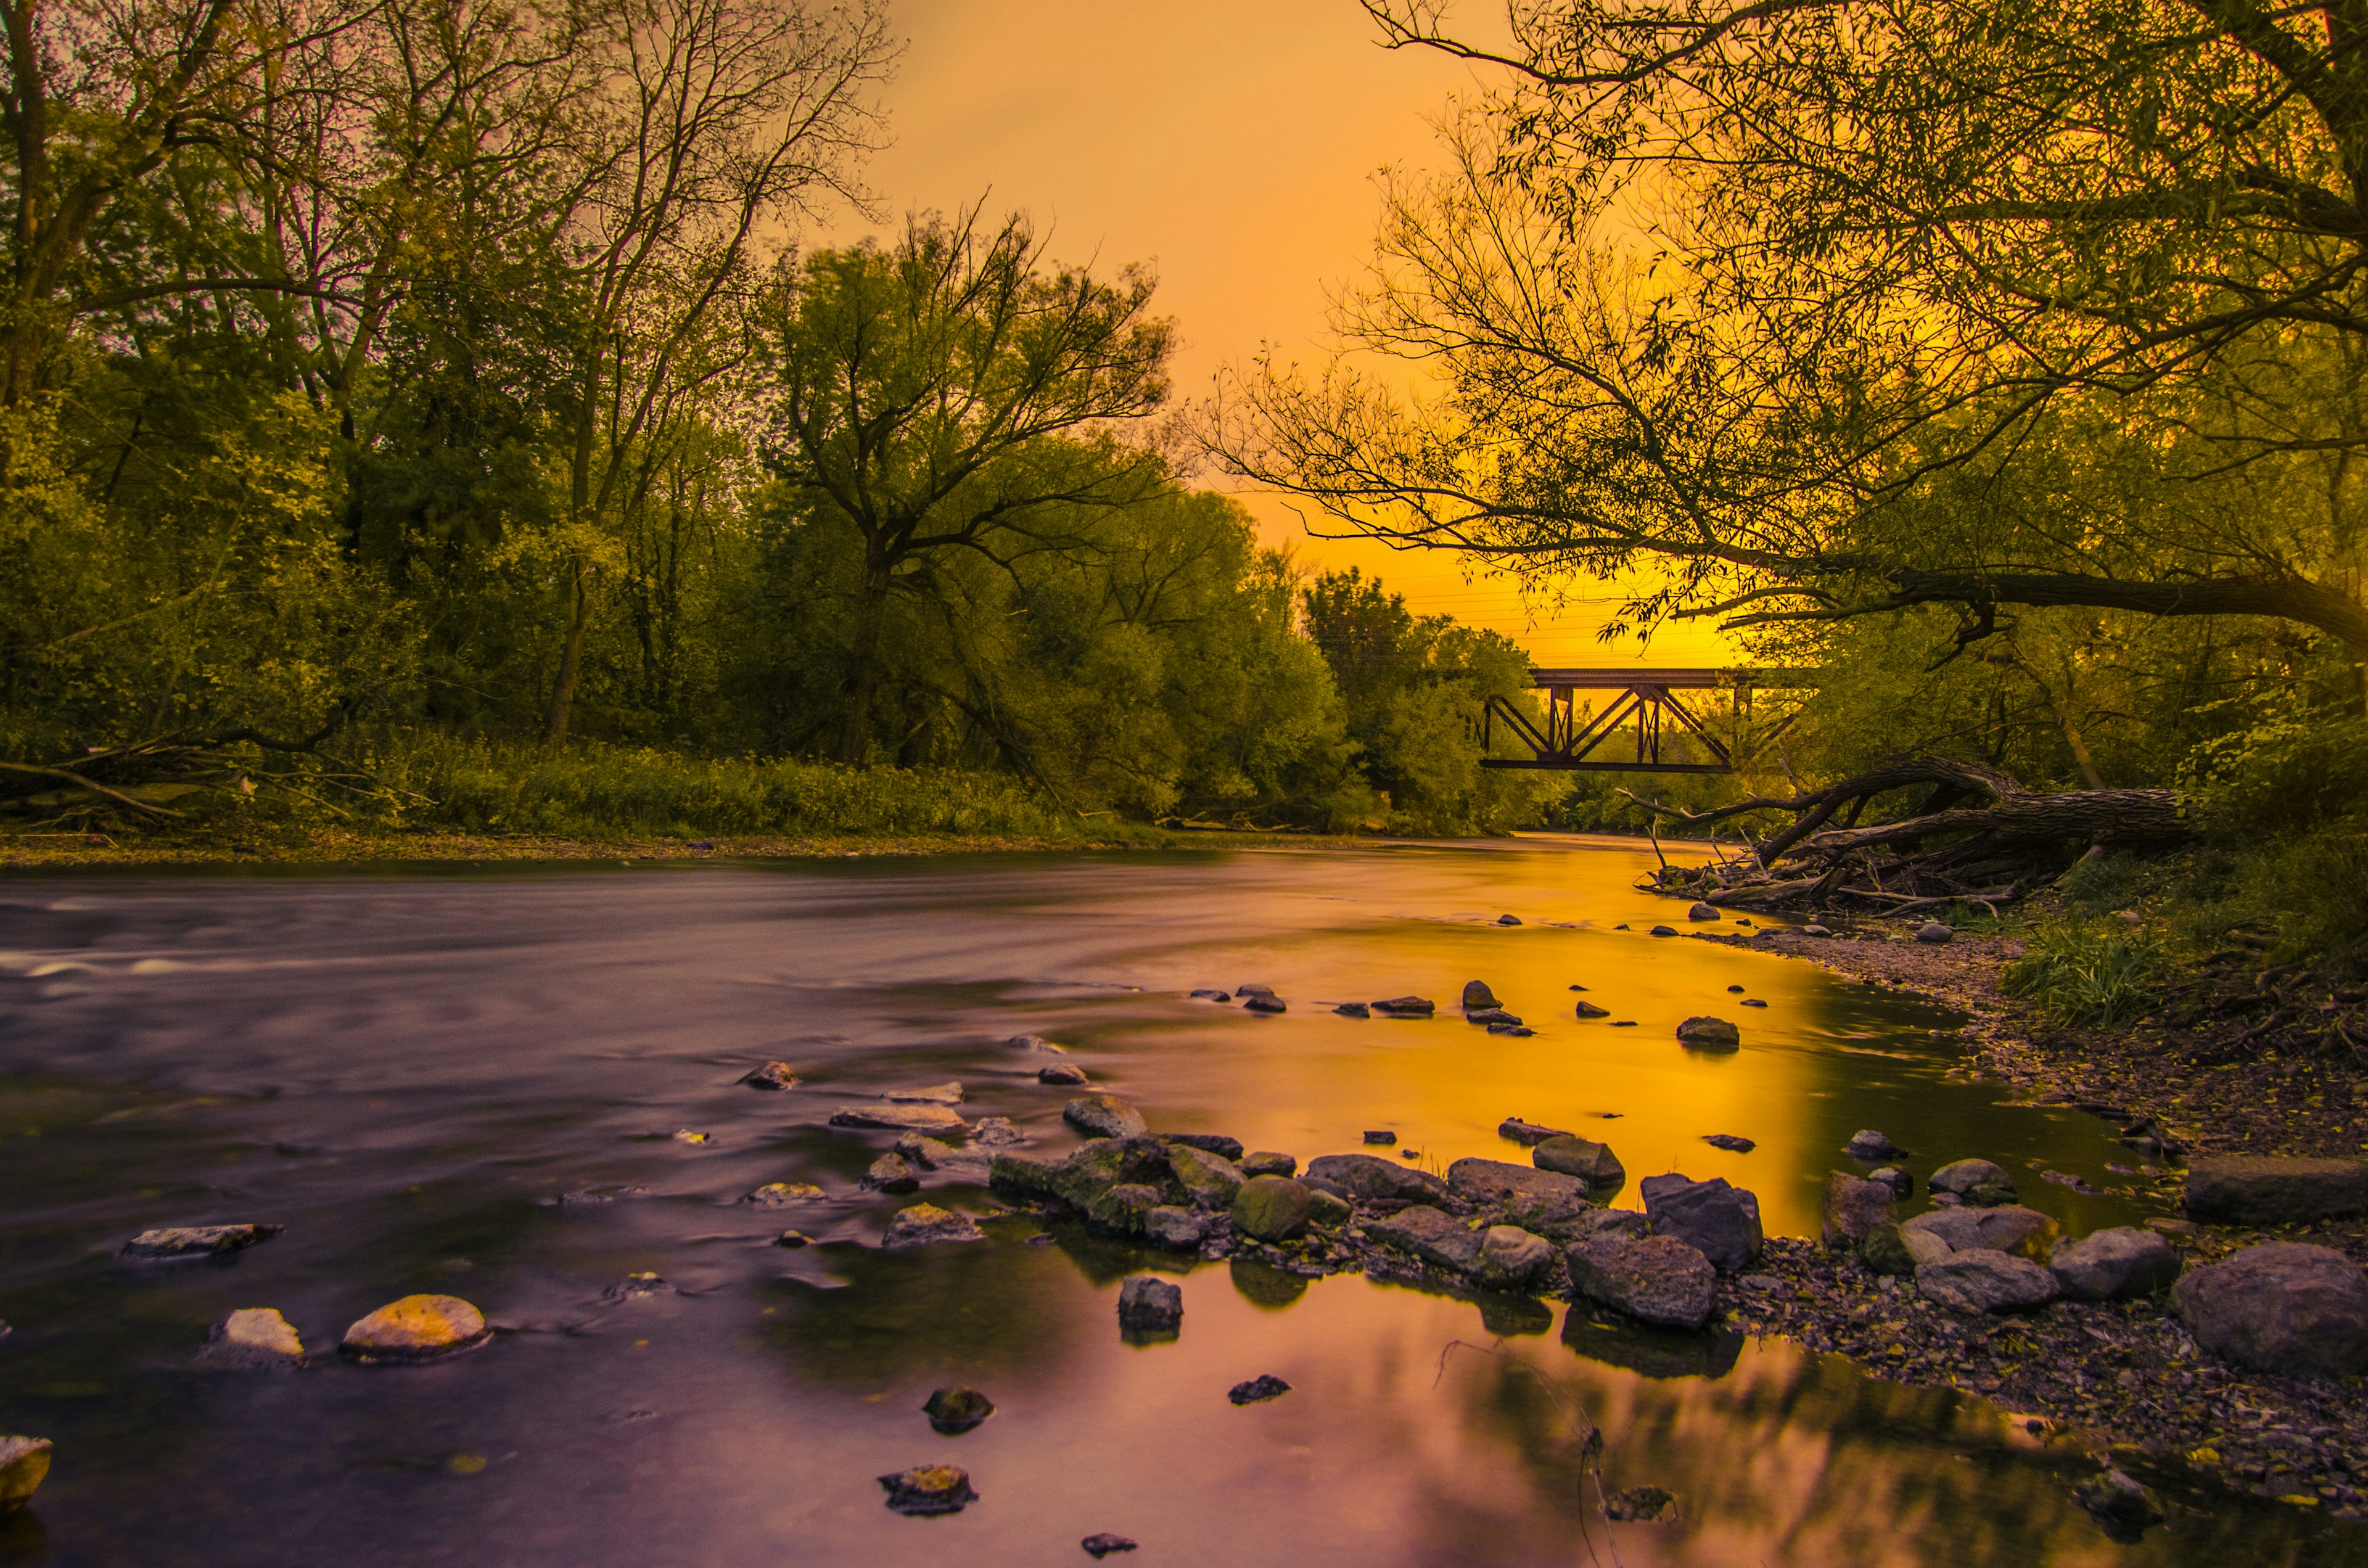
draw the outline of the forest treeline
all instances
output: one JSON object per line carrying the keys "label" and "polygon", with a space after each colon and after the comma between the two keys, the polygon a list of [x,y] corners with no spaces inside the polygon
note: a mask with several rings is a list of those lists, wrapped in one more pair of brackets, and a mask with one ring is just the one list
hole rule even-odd
{"label": "forest treeline", "polygon": [[[1062,266],[1020,216],[916,214],[878,239],[817,249],[800,236],[850,210],[896,51],[883,5],[818,0],[182,0],[127,8],[6,0],[6,299],[0,316],[0,744],[19,824],[178,820],[221,808],[387,815],[483,826],[712,832],[895,824],[968,829],[1166,818],[1343,830],[1493,831],[1536,817],[1539,780],[1479,769],[1482,704],[1522,696],[1524,659],[1506,638],[1415,616],[1365,578],[1313,575],[1259,543],[1237,504],[1198,488],[1162,414],[1174,335],[1146,271]],[[830,769],[905,770],[905,782],[860,786]]]}

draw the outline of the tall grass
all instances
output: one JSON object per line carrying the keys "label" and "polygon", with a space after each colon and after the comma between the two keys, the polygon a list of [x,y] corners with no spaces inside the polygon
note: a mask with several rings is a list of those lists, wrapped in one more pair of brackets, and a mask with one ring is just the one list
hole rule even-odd
{"label": "tall grass", "polygon": [[483,831],[586,837],[750,835],[926,835],[1103,839],[1151,835],[1105,816],[1081,820],[1009,776],[965,771],[860,768],[813,761],[705,758],[648,748],[575,743],[564,749],[423,733],[385,736],[363,760],[394,792],[390,809],[404,822]]}
{"label": "tall grass", "polygon": [[2086,1028],[2128,1022],[2153,1007],[2169,964],[2158,945],[2136,934],[2075,926],[2044,930],[2032,940],[2023,957],[2007,966],[1999,977],[2008,994],[2032,1000],[2062,1022]]}

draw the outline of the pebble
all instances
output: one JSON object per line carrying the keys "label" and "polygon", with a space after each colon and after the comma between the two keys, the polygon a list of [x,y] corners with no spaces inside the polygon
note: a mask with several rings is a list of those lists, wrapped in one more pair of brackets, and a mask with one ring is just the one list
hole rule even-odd
{"label": "pebble", "polygon": [[968,1471],[957,1466],[940,1464],[917,1467],[877,1478],[888,1494],[886,1506],[902,1515],[923,1517],[953,1514],[979,1497],[971,1485]]}
{"label": "pebble", "polygon": [[1738,1004],[1743,1006],[1758,1008],[1765,1008],[1770,1005],[1764,1000],[1753,998],[1746,998]]}
{"label": "pebble", "polygon": [[1138,1549],[1138,1543],[1131,1539],[1106,1532],[1083,1538],[1080,1544],[1085,1551],[1098,1560],[1113,1553],[1133,1551]]}
{"label": "pebble", "polygon": [[992,1401],[981,1392],[965,1384],[936,1389],[922,1408],[933,1429],[942,1435],[958,1435],[975,1428],[989,1417],[996,1408]]}
{"label": "pebble", "polygon": [[267,1307],[236,1310],[212,1326],[203,1358],[212,1364],[246,1369],[293,1369],[303,1366],[306,1355],[297,1331],[279,1311]]}
{"label": "pebble", "polygon": [[1362,1132],[1362,1142],[1369,1145],[1395,1145],[1397,1142],[1397,1133],[1391,1131],[1376,1131],[1369,1130]]}
{"label": "pebble", "polygon": [[788,1063],[777,1061],[766,1063],[743,1076],[738,1082],[744,1085],[764,1090],[788,1090],[801,1082],[794,1071]]}
{"label": "pebble", "polygon": [[488,1341],[491,1332],[479,1310],[464,1300],[446,1295],[424,1293],[405,1296],[359,1319],[349,1327],[340,1344],[340,1352],[361,1364],[423,1362],[466,1351]]}
{"label": "pebble", "polygon": [[1286,1381],[1271,1375],[1261,1375],[1233,1386],[1228,1392],[1228,1400],[1237,1406],[1274,1399],[1290,1391],[1292,1386]]}
{"label": "pebble", "polygon": [[1755,1141],[1736,1135],[1727,1134],[1703,1135],[1702,1142],[1723,1150],[1737,1153],[1748,1153],[1757,1147]]}

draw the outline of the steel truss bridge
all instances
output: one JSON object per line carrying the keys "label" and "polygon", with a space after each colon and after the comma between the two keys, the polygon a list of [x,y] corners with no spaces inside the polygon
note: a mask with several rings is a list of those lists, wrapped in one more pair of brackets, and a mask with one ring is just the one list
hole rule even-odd
{"label": "steel truss bridge", "polygon": [[[1484,751],[1500,718],[1534,754],[1533,757],[1483,757],[1484,767],[1616,772],[1727,774],[1736,771],[1736,750],[1765,745],[1789,730],[1796,714],[1787,713],[1772,728],[1730,748],[1677,694],[1681,691],[1732,691],[1738,719],[1748,720],[1754,692],[1814,689],[1822,673],[1815,670],[1685,668],[1643,669],[1632,668],[1532,668],[1530,684],[1548,694],[1543,732],[1524,710],[1501,698],[1489,698],[1484,715]],[[1664,758],[1664,742],[1683,734],[1713,761],[1679,761]],[[1581,690],[1619,692],[1600,714],[1581,715],[1576,695]],[[1624,756],[1627,744],[1611,744],[1622,730],[1634,733],[1634,759]]]}

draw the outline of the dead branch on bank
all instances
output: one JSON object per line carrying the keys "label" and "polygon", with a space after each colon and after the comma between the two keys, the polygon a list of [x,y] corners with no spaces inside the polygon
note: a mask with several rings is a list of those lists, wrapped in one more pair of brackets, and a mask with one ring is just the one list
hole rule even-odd
{"label": "dead branch on bank", "polygon": [[[2191,835],[2185,798],[2169,790],[2097,790],[2059,793],[2035,792],[1998,769],[1953,758],[1908,758],[1786,799],[1760,796],[1696,813],[1620,791],[1655,815],[1698,826],[1759,812],[1790,812],[1793,820],[1749,844],[1751,858],[1660,869],[1651,884],[1660,891],[1691,894],[1716,906],[1749,908],[1827,907],[1838,899],[1864,913],[1896,915],[1962,902],[1991,910],[2055,879],[2066,869],[2065,846],[2174,843]],[[1877,797],[1911,787],[1926,789],[1926,798],[1900,815],[1862,826],[1859,821]]]}
{"label": "dead branch on bank", "polygon": [[[383,795],[388,787],[368,771],[320,749],[351,716],[343,707],[322,728],[303,738],[284,740],[247,727],[213,733],[170,733],[40,764],[0,760],[0,813],[25,819],[25,831],[72,824],[86,830],[102,818],[153,824],[184,817],[172,803],[212,790],[254,796],[261,787],[274,787],[335,811],[323,790],[359,797]],[[279,767],[266,766],[265,757],[280,759]]]}

